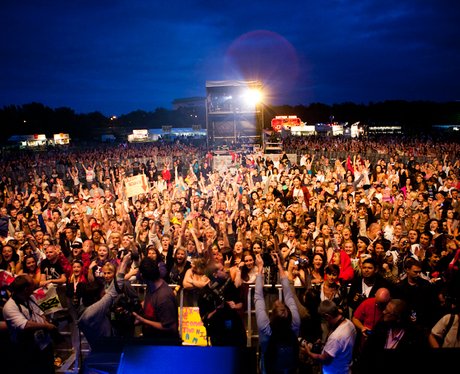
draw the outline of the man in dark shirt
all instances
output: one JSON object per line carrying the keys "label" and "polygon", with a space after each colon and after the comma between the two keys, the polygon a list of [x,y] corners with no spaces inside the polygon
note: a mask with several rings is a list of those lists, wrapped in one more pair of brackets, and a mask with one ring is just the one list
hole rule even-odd
{"label": "man in dark shirt", "polygon": [[45,252],[46,258],[42,261],[40,266],[41,272],[41,277],[40,286],[44,286],[51,283],[56,284],[64,284],[66,281],[66,277],[64,269],[61,263],[59,253],[56,247],[51,245],[46,248]]}
{"label": "man in dark shirt", "polygon": [[139,266],[139,270],[143,280],[147,285],[143,307],[143,315],[133,312],[136,319],[136,323],[142,324],[143,338],[153,338],[167,344],[180,344],[180,339],[178,329],[178,306],[176,298],[172,290],[165,281],[161,278],[157,262],[152,259],[147,257],[142,260]]}
{"label": "man in dark shirt", "polygon": [[396,291],[397,297],[407,302],[411,313],[411,319],[420,327],[429,332],[429,329],[434,325],[437,305],[436,296],[433,286],[430,282],[420,277],[422,266],[421,262],[411,257],[406,259],[404,266],[406,272],[406,276],[398,285]]}
{"label": "man in dark shirt", "polygon": [[390,288],[390,284],[386,280],[381,277],[377,271],[377,266],[376,261],[372,258],[368,258],[363,261],[361,266],[362,272],[361,276],[355,277],[352,282],[350,288],[348,295],[348,305],[354,312],[361,303],[361,302],[368,298],[374,297],[376,292],[380,288]]}

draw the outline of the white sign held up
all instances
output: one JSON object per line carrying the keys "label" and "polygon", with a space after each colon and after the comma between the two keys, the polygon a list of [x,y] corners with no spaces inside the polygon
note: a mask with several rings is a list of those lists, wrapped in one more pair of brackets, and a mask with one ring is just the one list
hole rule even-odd
{"label": "white sign held up", "polygon": [[126,178],[124,180],[126,192],[126,197],[128,198],[149,192],[149,184],[147,178],[145,174],[140,174],[135,176]]}

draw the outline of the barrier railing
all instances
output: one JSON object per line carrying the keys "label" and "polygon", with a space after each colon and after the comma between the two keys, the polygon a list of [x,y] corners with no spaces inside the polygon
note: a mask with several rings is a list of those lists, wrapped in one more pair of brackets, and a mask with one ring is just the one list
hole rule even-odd
{"label": "barrier railing", "polygon": [[[253,334],[253,317],[255,314],[255,309],[253,309],[253,295],[255,288],[255,284],[250,284],[248,288],[247,297],[246,321],[247,337],[247,347],[252,347],[252,342],[254,338],[258,338],[258,334]],[[276,284],[274,285],[264,285],[264,289],[276,290],[278,294],[278,299],[282,299],[282,291],[281,284]],[[265,295],[266,301],[266,305],[271,305],[271,302],[267,302],[268,296],[267,292]],[[276,294],[276,293],[271,293],[271,295]]]}
{"label": "barrier railing", "polygon": [[[60,331],[65,335],[70,337],[70,347],[68,350],[72,352],[67,359],[63,361],[61,367],[55,369],[57,373],[79,373],[81,364],[84,358],[82,335],[76,322],[75,316],[72,316],[69,310],[66,297],[64,295],[65,286],[59,286],[59,295],[63,306],[66,306],[60,313],[69,317],[67,320],[69,331]],[[255,285],[250,284],[247,289],[245,316],[247,336],[247,347],[250,347],[257,343],[258,336],[254,318],[255,318],[255,311],[253,302]],[[196,308],[196,303],[199,299],[188,298],[188,301],[192,300],[192,305],[188,305],[189,303],[184,302],[184,295],[188,291],[181,288],[177,295],[179,310],[179,333],[182,338],[186,332],[184,329],[187,321],[183,319],[190,315],[189,310],[184,308]],[[264,285],[264,290],[271,290],[271,292],[265,292],[266,301],[266,305],[271,305],[274,298],[282,299],[282,289],[280,284],[274,285]],[[130,284],[136,291],[140,299],[143,300],[145,296],[146,284]],[[170,288],[177,289],[177,285],[170,284]],[[194,326],[199,324],[194,320]],[[61,348],[60,351],[67,350]],[[90,350],[88,345],[88,354]]]}

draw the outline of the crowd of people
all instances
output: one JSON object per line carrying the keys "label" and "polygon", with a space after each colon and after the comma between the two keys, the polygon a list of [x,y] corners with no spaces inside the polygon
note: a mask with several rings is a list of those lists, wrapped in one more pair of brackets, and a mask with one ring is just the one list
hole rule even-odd
{"label": "crowd of people", "polygon": [[[118,327],[113,319],[115,300],[135,283],[147,284],[144,301],[130,312],[132,326],[141,324],[143,337],[158,337],[178,341],[177,295],[183,290],[186,305],[198,305],[211,344],[246,346],[247,339],[243,311],[254,307],[262,350],[260,370],[265,373],[302,369],[312,372],[365,372],[388,351],[415,352],[432,347],[460,347],[458,305],[460,294],[460,168],[459,145],[454,142],[406,141],[394,136],[381,142],[362,139],[294,138],[284,139],[284,149],[296,149],[295,161],[285,153],[276,158],[260,153],[231,151],[225,166],[215,170],[212,166],[217,156],[203,147],[180,142],[143,145],[106,146],[96,149],[59,149],[44,153],[3,153],[0,187],[0,269],[15,277],[13,283],[2,289],[4,322],[0,322],[2,347],[11,339],[15,351],[27,349],[36,357],[52,359],[50,332],[56,329],[36,306],[32,293],[34,289],[56,285],[65,288],[65,296],[73,317],[91,344],[101,337],[134,335],[134,329]],[[128,197],[124,180],[143,173],[150,184],[146,193]],[[266,311],[266,298],[277,284],[283,285],[284,302],[274,301],[271,318]],[[251,285],[255,285],[254,305],[246,305]]]}

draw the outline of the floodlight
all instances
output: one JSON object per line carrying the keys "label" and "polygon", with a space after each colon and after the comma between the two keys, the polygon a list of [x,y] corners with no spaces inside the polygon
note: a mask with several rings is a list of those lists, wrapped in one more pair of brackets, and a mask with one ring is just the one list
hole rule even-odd
{"label": "floodlight", "polygon": [[245,101],[248,105],[255,105],[262,101],[262,94],[260,90],[258,89],[249,89],[244,93],[243,97]]}

